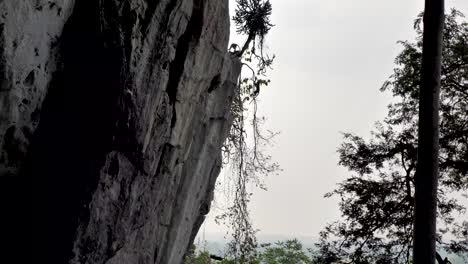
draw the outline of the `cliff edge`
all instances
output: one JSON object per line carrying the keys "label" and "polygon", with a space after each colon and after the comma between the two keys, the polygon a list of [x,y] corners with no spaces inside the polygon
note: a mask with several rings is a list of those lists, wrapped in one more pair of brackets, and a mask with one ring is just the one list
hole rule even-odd
{"label": "cliff edge", "polygon": [[180,263],[210,207],[215,182],[221,167],[221,148],[231,125],[230,108],[240,70],[240,62],[227,52],[229,37],[229,20],[228,0],[98,0],[94,1],[64,0],[3,0],[0,6],[0,177],[22,177],[41,184],[41,198],[46,204],[45,221],[47,228],[48,263],[94,264],[141,263]]}

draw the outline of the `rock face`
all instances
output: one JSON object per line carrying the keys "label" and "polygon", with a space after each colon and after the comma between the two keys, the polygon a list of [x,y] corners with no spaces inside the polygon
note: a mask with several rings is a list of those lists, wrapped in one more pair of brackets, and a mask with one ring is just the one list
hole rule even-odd
{"label": "rock face", "polygon": [[221,147],[230,127],[230,107],[240,71],[240,62],[228,53],[229,23],[228,0],[12,0],[3,0],[0,6],[0,176],[23,177],[39,184],[42,192],[37,198],[47,204],[45,214],[49,254],[47,263],[108,263],[181,263],[184,255],[209,209],[215,182],[221,167]]}

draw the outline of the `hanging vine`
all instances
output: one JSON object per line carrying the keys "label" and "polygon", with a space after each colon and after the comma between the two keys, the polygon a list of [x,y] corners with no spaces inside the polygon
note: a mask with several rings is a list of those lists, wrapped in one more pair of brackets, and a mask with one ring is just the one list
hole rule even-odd
{"label": "hanging vine", "polygon": [[[273,26],[270,22],[270,17],[272,9],[269,1],[259,0],[237,0],[237,6],[236,13],[233,19],[237,27],[237,33],[247,35],[247,39],[240,50],[236,44],[232,45],[230,51],[232,55],[241,58],[243,69],[238,82],[238,92],[233,100],[232,107],[233,123],[229,134],[223,148],[224,165],[230,165],[234,176],[231,180],[234,186],[232,193],[232,203],[225,212],[216,218],[217,222],[222,222],[230,227],[232,234],[232,239],[229,245],[228,254],[235,259],[236,263],[250,263],[255,258],[257,245],[256,232],[252,224],[248,207],[252,193],[247,189],[252,184],[265,190],[262,179],[267,175],[277,172],[279,168],[278,164],[272,161],[271,156],[265,154],[264,149],[276,134],[270,131],[263,131],[261,126],[266,118],[257,116],[257,99],[261,88],[269,84],[270,80],[265,77],[273,62],[274,56],[270,57],[264,51],[264,39],[266,35]],[[248,77],[243,78],[242,74],[247,74]]]}

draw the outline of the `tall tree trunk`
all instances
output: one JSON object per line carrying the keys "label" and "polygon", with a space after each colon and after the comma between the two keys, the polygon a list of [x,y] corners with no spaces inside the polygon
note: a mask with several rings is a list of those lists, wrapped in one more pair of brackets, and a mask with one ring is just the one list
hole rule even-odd
{"label": "tall tree trunk", "polygon": [[444,0],[426,0],[424,16],[423,51],[421,81],[419,103],[418,159],[416,176],[415,193],[414,249],[414,264],[434,264],[436,259],[435,243],[436,233],[437,195],[437,186],[439,170],[438,166],[439,146],[439,103],[441,68],[442,38],[442,34],[444,22]]}

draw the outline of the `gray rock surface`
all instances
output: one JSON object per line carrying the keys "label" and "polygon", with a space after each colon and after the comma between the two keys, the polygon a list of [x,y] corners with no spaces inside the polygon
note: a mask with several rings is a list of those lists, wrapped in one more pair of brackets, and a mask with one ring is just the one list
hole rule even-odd
{"label": "gray rock surface", "polygon": [[215,182],[221,167],[221,148],[231,124],[230,107],[240,71],[240,62],[228,53],[229,23],[228,0],[98,0],[94,1],[62,0],[5,0],[0,2],[0,72],[2,76],[0,90],[0,176],[26,177],[39,179],[46,193],[42,197],[47,204],[46,216],[49,253],[48,263],[180,263],[210,207]]}
{"label": "gray rock surface", "polygon": [[38,125],[42,103],[45,97],[50,80],[57,64],[57,45],[65,22],[68,18],[72,9],[73,0],[64,0],[48,1],[44,0],[26,1],[5,0],[0,2],[0,140],[0,177],[6,175],[15,175],[25,158],[30,144],[31,138]]}

